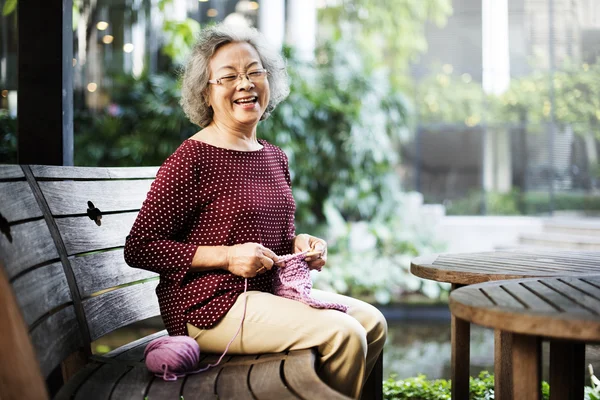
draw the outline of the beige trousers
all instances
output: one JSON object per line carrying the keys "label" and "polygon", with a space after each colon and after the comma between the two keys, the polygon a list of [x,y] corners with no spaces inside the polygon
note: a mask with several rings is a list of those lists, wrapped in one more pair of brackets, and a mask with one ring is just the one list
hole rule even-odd
{"label": "beige trousers", "polygon": [[246,299],[247,308],[242,330],[230,347],[229,354],[247,354],[268,353],[317,347],[320,358],[318,374],[332,388],[358,400],[363,386],[383,348],[387,333],[387,324],[382,314],[374,307],[357,299],[312,289],[312,297],[324,301],[341,303],[349,306],[348,313],[326,309],[316,309],[297,301],[258,291],[248,291],[246,297],[242,294],[224,318],[212,328],[203,330],[187,324],[188,334],[196,339],[202,351],[221,354],[239,327]]}

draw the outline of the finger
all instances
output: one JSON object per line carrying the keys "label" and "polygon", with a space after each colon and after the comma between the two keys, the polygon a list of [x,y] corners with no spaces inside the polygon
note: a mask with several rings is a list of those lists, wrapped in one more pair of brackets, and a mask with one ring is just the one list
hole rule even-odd
{"label": "finger", "polygon": [[270,258],[265,255],[261,257],[262,268],[265,268],[269,270],[273,267],[274,261]]}
{"label": "finger", "polygon": [[264,265],[262,266],[256,270],[257,275],[258,274],[266,272],[266,268]]}
{"label": "finger", "polygon": [[302,252],[311,249],[309,241],[310,237],[309,236],[304,234],[301,234],[297,236],[294,242],[295,252]]}
{"label": "finger", "polygon": [[311,247],[313,251],[317,251],[321,253],[323,253],[325,252],[327,248],[327,244],[324,240],[320,239],[316,239],[315,242],[314,240]]}
{"label": "finger", "polygon": [[320,251],[309,251],[305,256],[305,261],[310,262],[320,259],[322,256],[322,252]]}
{"label": "finger", "polygon": [[318,259],[308,263],[309,268],[312,269],[320,269],[325,265],[326,261],[322,259]]}
{"label": "finger", "polygon": [[278,262],[280,257],[271,250],[265,247],[263,247],[262,250],[263,255],[271,260],[271,266],[273,262]]}

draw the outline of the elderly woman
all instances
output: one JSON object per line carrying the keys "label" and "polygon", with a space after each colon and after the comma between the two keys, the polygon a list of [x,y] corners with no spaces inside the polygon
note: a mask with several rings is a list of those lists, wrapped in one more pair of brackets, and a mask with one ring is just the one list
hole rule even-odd
{"label": "elderly woman", "polygon": [[327,261],[327,246],[325,240],[306,234],[296,234],[294,224],[295,203],[293,198],[287,156],[279,148],[257,137],[256,131],[259,121],[268,117],[275,107],[289,92],[285,64],[279,53],[271,51],[257,31],[217,25],[203,30],[184,72],[181,103],[190,120],[201,127],[200,131],[182,143],[160,168],[126,243],[125,256],[128,265],[157,272],[160,276],[157,293],[164,322],[170,335],[189,335],[196,339],[202,351],[222,353],[243,322],[242,331],[231,344],[229,352],[233,354],[266,353],[317,347],[320,357],[319,374],[331,387],[351,397],[359,398],[362,387],[384,345],[387,330],[386,321],[377,309],[361,301],[340,295],[313,290],[310,295],[318,301],[338,303],[348,307],[347,313],[331,309],[316,309],[302,302],[272,294],[275,269],[285,267],[279,260],[282,255],[309,251],[305,259],[311,269],[321,269]]}

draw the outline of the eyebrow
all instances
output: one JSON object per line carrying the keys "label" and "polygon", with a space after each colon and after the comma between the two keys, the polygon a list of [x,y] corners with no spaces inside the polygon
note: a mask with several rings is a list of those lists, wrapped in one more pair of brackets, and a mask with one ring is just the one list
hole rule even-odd
{"label": "eyebrow", "polygon": [[[238,71],[234,67],[229,65],[225,65],[217,69],[216,72],[220,71],[224,69],[230,69],[236,71]],[[253,66],[259,64],[259,61],[254,61],[246,65],[246,69],[248,69]]]}

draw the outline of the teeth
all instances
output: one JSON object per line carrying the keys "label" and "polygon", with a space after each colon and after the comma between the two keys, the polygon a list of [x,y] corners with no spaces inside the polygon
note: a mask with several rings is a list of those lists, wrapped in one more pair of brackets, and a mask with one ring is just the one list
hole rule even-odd
{"label": "teeth", "polygon": [[256,97],[251,97],[253,98],[241,99],[240,99],[235,102],[242,103],[249,103],[254,102],[255,98]]}

